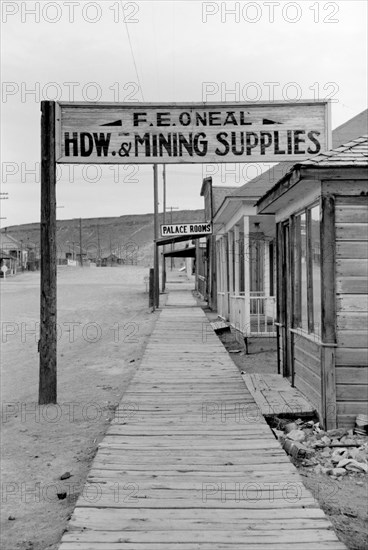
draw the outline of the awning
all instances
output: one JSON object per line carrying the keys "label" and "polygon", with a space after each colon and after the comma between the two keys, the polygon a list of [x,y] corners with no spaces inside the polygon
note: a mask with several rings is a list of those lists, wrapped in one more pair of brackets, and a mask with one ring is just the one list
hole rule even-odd
{"label": "awning", "polygon": [[196,248],[195,246],[191,246],[186,248],[177,250],[169,251],[164,253],[165,258],[168,257],[188,257],[195,258],[195,254]]}

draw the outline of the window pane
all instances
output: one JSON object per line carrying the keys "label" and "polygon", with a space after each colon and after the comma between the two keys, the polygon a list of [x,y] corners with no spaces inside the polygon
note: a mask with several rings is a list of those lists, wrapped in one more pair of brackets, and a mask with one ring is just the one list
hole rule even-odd
{"label": "window pane", "polygon": [[321,314],[321,287],[320,274],[321,276],[320,267],[320,207],[317,205],[311,209],[311,244],[312,248],[311,252],[313,284],[313,303],[314,325],[314,333],[320,336]]}
{"label": "window pane", "polygon": [[306,215],[304,213],[295,217],[295,233],[294,256],[294,326],[302,328],[307,331],[308,330],[307,313],[307,277],[306,254]]}

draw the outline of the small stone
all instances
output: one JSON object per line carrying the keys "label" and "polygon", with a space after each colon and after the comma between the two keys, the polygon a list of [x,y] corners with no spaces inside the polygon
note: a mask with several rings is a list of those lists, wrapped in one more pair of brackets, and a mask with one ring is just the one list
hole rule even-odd
{"label": "small stone", "polygon": [[349,464],[346,465],[346,469],[350,471],[362,472],[367,473],[368,471],[368,465],[357,461],[353,459],[350,459]]}
{"label": "small stone", "polygon": [[331,441],[331,439],[325,435],[325,436],[322,437],[321,440],[325,445],[330,445]]}
{"label": "small stone", "polygon": [[71,477],[71,473],[68,471],[66,472],[60,476],[60,480],[65,480],[70,478]]}
{"label": "small stone", "polygon": [[10,521],[14,521],[16,519],[15,516],[11,515],[9,515],[8,520]]}
{"label": "small stone", "polygon": [[356,485],[361,486],[363,486],[365,484],[361,481],[356,481]]}
{"label": "small stone", "polygon": [[287,438],[293,440],[291,441],[296,441],[301,442],[305,440],[305,433],[301,430],[292,430],[287,434]]}
{"label": "small stone", "polygon": [[338,428],[336,429],[328,430],[326,433],[328,437],[333,438],[335,438],[342,439],[340,438],[348,434],[348,430],[344,428]]}
{"label": "small stone", "polygon": [[294,422],[293,422],[285,425],[284,429],[285,433],[289,433],[293,431],[298,429],[297,424]]}
{"label": "small stone", "polygon": [[339,476],[346,475],[347,472],[346,472],[345,468],[341,468],[337,467],[332,469],[332,474],[336,476]]}

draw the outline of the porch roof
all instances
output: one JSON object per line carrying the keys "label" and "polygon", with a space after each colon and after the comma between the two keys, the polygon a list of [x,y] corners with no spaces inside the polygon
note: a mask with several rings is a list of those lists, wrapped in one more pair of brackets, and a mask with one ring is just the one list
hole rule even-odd
{"label": "porch roof", "polygon": [[195,258],[196,254],[196,249],[195,245],[190,247],[184,248],[177,250],[165,252],[164,255],[166,257],[179,257],[183,258],[184,257],[188,257]]}
{"label": "porch roof", "polygon": [[[257,202],[257,212],[263,214],[270,214],[276,212],[276,207],[275,202],[287,193],[289,194],[296,184],[303,178],[307,179],[311,175],[311,171],[317,169],[322,178],[324,168],[330,171],[329,173],[331,178],[331,169],[359,169],[368,167],[368,136],[362,136],[336,148],[319,154],[302,162],[295,163],[289,171],[270,189]],[[328,176],[327,171],[324,177]]]}

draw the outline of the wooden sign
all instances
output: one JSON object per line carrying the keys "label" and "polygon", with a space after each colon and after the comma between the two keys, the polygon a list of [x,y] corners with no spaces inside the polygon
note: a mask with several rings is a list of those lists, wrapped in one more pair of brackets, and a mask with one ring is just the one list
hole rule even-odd
{"label": "wooden sign", "polygon": [[275,162],[305,159],[330,148],[329,101],[290,102],[286,101],[241,103],[128,104],[108,103],[58,103],[56,107],[56,159],[57,163],[110,164],[150,164]]}
{"label": "wooden sign", "polygon": [[165,224],[161,225],[161,237],[184,235],[203,235],[203,236],[212,234],[212,224],[204,222],[197,222],[199,223],[191,222],[193,223],[173,224]]}

